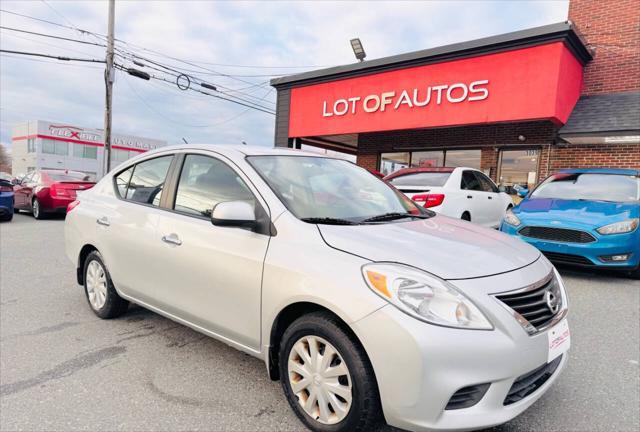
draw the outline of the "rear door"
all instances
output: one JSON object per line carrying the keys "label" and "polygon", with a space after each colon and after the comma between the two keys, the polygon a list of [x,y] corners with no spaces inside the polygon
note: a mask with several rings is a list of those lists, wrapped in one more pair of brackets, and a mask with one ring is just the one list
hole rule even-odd
{"label": "rear door", "polygon": [[16,206],[23,209],[29,208],[28,198],[33,186],[32,182],[34,176],[37,172],[31,172],[24,177],[19,185],[14,188],[14,194]]}
{"label": "rear door", "polygon": [[505,209],[497,187],[484,173],[477,171],[473,172],[479,180],[482,189],[483,195],[482,199],[486,200],[488,204],[486,208],[488,220],[487,221],[487,226],[496,227],[500,224]]}
{"label": "rear door", "polygon": [[176,183],[175,198],[168,205],[171,211],[165,211],[160,215],[155,243],[160,252],[155,271],[159,281],[154,294],[161,308],[218,335],[256,350],[260,349],[260,313],[262,269],[270,237],[247,229],[232,227],[213,226],[210,219],[213,207],[221,201],[246,201],[253,205],[257,215],[267,216],[267,207],[250,184],[244,174],[228,163],[222,156],[216,157],[210,153],[191,153],[185,155]]}
{"label": "rear door", "polygon": [[164,211],[160,209],[160,204],[165,194],[165,185],[174,155],[168,154],[145,160],[131,166],[115,175],[114,182],[114,198],[101,200],[96,206],[94,213],[99,248],[106,262],[116,287],[124,294],[152,305],[156,288],[161,282],[157,272],[159,266],[157,253],[159,248],[156,231],[159,215]]}
{"label": "rear door", "polygon": [[463,194],[463,201],[466,200],[466,205],[464,208],[470,213],[472,222],[483,225],[487,225],[490,223],[489,208],[490,206],[487,198],[479,179],[473,170],[463,170],[461,178],[461,187]]}

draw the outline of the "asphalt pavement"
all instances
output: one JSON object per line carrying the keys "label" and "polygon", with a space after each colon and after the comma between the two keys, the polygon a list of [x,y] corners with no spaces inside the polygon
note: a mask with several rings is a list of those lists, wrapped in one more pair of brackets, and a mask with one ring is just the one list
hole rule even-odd
{"label": "asphalt pavement", "polygon": [[[20,214],[10,223],[0,223],[0,430],[59,431],[76,430],[107,431],[299,431],[304,429],[288,406],[279,383],[270,381],[262,362],[156,314],[134,306],[120,319],[106,321],[98,319],[89,309],[83,291],[75,282],[75,268],[64,255],[63,219],[36,221],[28,214]],[[491,432],[523,431],[640,431],[640,353],[640,282],[617,276],[561,269],[570,297],[570,324],[572,333],[570,361],[561,377],[547,394],[522,415]]]}

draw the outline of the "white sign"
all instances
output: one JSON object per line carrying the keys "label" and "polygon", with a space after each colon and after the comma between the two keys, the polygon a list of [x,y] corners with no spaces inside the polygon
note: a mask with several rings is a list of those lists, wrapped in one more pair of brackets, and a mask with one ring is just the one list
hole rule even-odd
{"label": "white sign", "polygon": [[351,114],[355,114],[361,110],[367,113],[382,112],[388,109],[396,110],[404,106],[411,108],[428,106],[431,102],[436,105],[441,105],[443,101],[453,103],[480,101],[486,99],[489,95],[488,85],[489,80],[472,81],[470,84],[458,83],[430,86],[425,89],[416,88],[399,92],[392,91],[379,94],[371,94],[364,97],[359,96],[337,99],[331,104],[326,99],[323,103],[323,117],[340,116]]}

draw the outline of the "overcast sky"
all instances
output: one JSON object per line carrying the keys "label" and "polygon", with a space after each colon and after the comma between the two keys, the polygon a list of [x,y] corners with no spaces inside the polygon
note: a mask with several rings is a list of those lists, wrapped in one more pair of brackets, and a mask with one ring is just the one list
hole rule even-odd
{"label": "overcast sky", "polygon": [[[273,108],[275,93],[267,84],[269,77],[329,66],[355,62],[348,39],[359,36],[370,59],[493,35],[567,20],[568,1],[443,1],[402,2],[338,2],[304,1],[294,2],[116,1],[116,38],[128,42],[119,47],[181,70],[185,70],[222,88],[243,89],[243,98],[264,98],[260,103]],[[189,91],[181,91],[174,85],[157,81],[146,81],[117,72],[114,90],[114,132],[150,137],[177,143],[186,138],[189,142],[272,145],[274,116]],[[0,142],[10,146],[11,125],[29,119],[39,119],[95,128],[103,127],[104,98],[103,65],[66,62],[2,55],[0,59]],[[2,0],[2,9],[102,34],[107,31],[107,3],[102,1],[20,1]],[[104,58],[104,48],[1,30],[0,46],[4,49],[89,58]],[[0,11],[0,25],[99,43],[100,38]],[[191,62],[193,66],[146,51],[142,48]]]}

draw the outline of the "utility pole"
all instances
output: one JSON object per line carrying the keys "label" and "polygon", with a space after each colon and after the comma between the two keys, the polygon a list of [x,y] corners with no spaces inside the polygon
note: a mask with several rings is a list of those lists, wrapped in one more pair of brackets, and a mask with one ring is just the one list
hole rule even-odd
{"label": "utility pole", "polygon": [[112,130],[112,95],[114,76],[114,30],[115,8],[115,0],[109,0],[107,47],[106,58],[105,81],[106,94],[105,105],[104,130],[103,174],[104,176],[110,171],[111,165],[111,152]]}

